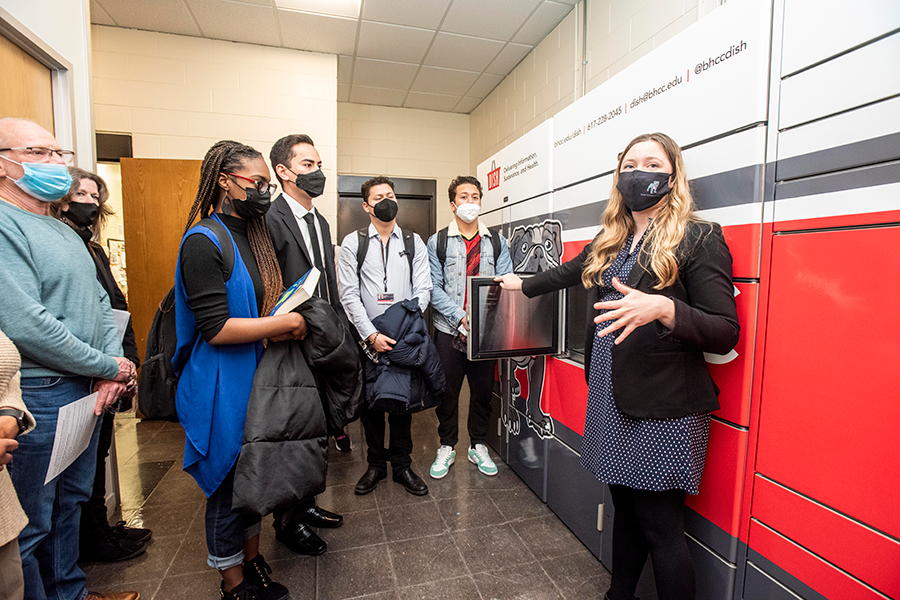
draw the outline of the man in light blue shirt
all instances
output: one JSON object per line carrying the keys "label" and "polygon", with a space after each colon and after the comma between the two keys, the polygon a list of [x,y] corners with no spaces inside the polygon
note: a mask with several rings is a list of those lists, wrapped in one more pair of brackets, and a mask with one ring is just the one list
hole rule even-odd
{"label": "man in light blue shirt", "polygon": [[435,342],[444,370],[447,386],[436,411],[439,421],[438,431],[441,443],[430,471],[431,478],[440,479],[446,476],[456,457],[455,446],[458,440],[458,418],[459,396],[464,376],[468,381],[470,396],[467,426],[470,440],[467,458],[485,475],[494,476],[499,471],[490,456],[485,441],[489,423],[496,361],[469,361],[466,353],[467,321],[467,277],[503,275],[513,271],[506,239],[498,232],[492,232],[479,218],[482,189],[480,182],[472,176],[459,176],[452,181],[448,190],[454,219],[446,229],[431,236],[427,245],[433,282]]}
{"label": "man in light blue shirt", "polygon": [[[413,258],[410,262],[403,232],[396,222],[398,207],[395,197],[393,182],[386,177],[374,177],[362,185],[363,209],[370,217],[371,223],[368,228],[368,243],[362,265],[358,267],[359,234],[355,231],[347,235],[342,242],[339,260],[340,297],[346,313],[362,339],[368,341],[376,352],[382,353],[391,350],[397,341],[379,332],[372,321],[392,306],[405,300],[415,298],[423,312],[427,308],[431,294],[432,283],[426,248],[418,234],[412,234]],[[357,484],[355,492],[360,495],[370,493],[387,474],[387,461],[391,463],[394,480],[403,485],[411,494],[422,495],[429,493],[426,484],[411,469],[411,413],[388,413],[390,432],[389,448],[385,449],[385,429],[384,412],[365,407],[361,417],[367,444],[368,469]]]}

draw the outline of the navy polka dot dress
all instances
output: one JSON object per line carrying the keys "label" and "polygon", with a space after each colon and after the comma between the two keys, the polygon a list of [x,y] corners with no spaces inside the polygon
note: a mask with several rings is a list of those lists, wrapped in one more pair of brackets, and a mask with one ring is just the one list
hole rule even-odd
{"label": "navy polka dot dress", "polygon": [[[657,491],[681,489],[691,494],[698,494],[705,459],[709,430],[709,412],[703,412],[672,419],[641,419],[628,416],[618,410],[613,393],[611,375],[613,346],[619,330],[601,338],[594,336],[591,358],[587,409],[583,440],[581,464],[601,481],[641,489]],[[612,277],[617,277],[622,283],[626,280],[640,253],[642,239],[633,252],[628,253],[634,238],[630,237],[603,276],[600,301],[619,300],[624,296],[612,287]],[[597,332],[610,325],[613,321],[597,324]]]}

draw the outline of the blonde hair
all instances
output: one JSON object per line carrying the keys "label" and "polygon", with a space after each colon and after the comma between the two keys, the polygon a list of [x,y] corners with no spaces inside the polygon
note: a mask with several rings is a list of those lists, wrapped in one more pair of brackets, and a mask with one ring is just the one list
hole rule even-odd
{"label": "blonde hair", "polygon": [[[646,233],[640,260],[642,266],[654,274],[658,280],[653,289],[662,289],[672,285],[678,277],[678,262],[675,250],[684,236],[687,223],[701,220],[695,213],[695,206],[691,196],[680,147],[668,136],[659,132],[640,135],[632,140],[619,155],[617,168],[614,174],[610,199],[602,217],[603,231],[594,241],[587,261],[582,272],[582,283],[586,289],[600,284],[604,273],[635,229],[635,223],[630,210],[625,205],[621,194],[617,188],[618,179],[624,157],[635,144],[651,141],[658,143],[665,152],[674,169],[674,185],[661,202],[661,207]],[[645,256],[649,256],[649,265],[644,264]]]}

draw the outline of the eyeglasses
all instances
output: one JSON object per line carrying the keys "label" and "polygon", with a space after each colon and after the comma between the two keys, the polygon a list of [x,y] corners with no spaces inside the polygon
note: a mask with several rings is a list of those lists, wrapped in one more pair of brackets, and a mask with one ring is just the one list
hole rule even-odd
{"label": "eyeglasses", "polygon": [[244,176],[238,175],[234,173],[228,172],[223,172],[224,174],[241,179],[245,180],[249,182],[253,183],[258,192],[263,193],[267,192],[272,193],[277,189],[277,185],[263,181],[258,181]]}
{"label": "eyeglasses", "polygon": [[9,151],[13,150],[21,152],[34,159],[34,162],[40,162],[49,161],[54,154],[60,157],[66,164],[70,164],[74,157],[75,152],[68,150],[64,150],[41,147],[14,147],[12,148],[0,148],[0,151]]}

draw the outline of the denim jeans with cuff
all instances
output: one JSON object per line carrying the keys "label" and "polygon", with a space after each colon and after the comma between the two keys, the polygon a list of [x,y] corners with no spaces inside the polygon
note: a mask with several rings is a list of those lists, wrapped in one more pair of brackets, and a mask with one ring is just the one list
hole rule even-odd
{"label": "denim jeans with cuff", "polygon": [[243,514],[232,512],[232,502],[235,467],[232,468],[220,486],[208,497],[205,516],[206,535],[208,551],[208,566],[220,570],[243,564],[244,559],[244,540],[249,539],[260,533],[261,519],[260,515]]}

